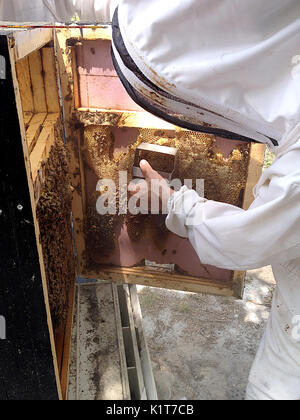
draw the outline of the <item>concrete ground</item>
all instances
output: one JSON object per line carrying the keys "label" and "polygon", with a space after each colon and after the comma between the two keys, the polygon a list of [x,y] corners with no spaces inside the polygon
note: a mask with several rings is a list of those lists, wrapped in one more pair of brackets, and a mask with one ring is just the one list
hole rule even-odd
{"label": "concrete ground", "polygon": [[244,399],[249,372],[256,353],[271,306],[272,295],[275,287],[272,271],[270,267],[262,268],[247,273],[245,297],[243,301],[230,298],[202,295],[139,286],[138,291],[143,314],[145,331],[153,364],[153,368],[158,390],[159,398],[165,400],[185,399],[198,400],[240,400]]}

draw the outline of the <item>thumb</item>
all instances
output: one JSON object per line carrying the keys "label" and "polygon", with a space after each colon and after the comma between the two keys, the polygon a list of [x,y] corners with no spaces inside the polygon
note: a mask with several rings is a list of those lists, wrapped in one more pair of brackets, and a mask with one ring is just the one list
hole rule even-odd
{"label": "thumb", "polygon": [[140,165],[141,170],[146,180],[147,179],[155,179],[160,178],[160,176],[151,166],[146,160],[141,160]]}

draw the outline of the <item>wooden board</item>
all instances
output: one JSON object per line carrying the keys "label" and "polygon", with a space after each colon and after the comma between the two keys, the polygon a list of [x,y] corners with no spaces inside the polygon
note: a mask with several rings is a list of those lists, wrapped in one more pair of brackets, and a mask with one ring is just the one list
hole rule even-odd
{"label": "wooden board", "polygon": [[82,108],[81,107],[76,110],[76,116],[78,120],[83,126],[92,125],[98,125],[122,127],[135,127],[152,129],[171,130],[179,129],[173,125],[146,112],[140,112],[102,109]]}
{"label": "wooden board", "polygon": [[39,232],[35,214],[35,202],[30,173],[29,156],[28,152],[22,106],[14,61],[15,53],[13,46],[8,47],[6,37],[0,35],[0,55],[4,56],[7,63],[7,78],[0,81],[0,96],[5,99],[5,106],[1,108],[0,115],[2,138],[2,147],[0,171],[5,183],[1,183],[1,197],[5,197],[1,206],[0,228],[6,239],[0,243],[2,260],[0,267],[1,275],[1,289],[6,292],[0,294],[1,314],[5,316],[7,321],[7,340],[1,341],[0,356],[1,398],[12,400],[58,400],[61,395],[51,318],[47,295],[46,279],[41,248],[38,240]]}
{"label": "wooden board", "polygon": [[29,65],[30,71],[33,96],[34,110],[38,113],[47,113],[47,106],[45,89],[44,82],[44,71],[42,61],[41,52],[38,50],[29,55]]}
{"label": "wooden board", "polygon": [[144,382],[147,395],[147,399],[153,401],[158,400],[157,390],[152,367],[150,355],[147,342],[145,337],[142,312],[139,301],[137,289],[136,285],[130,285],[128,290],[130,297],[132,309],[133,319],[137,336],[138,347],[140,355],[141,365],[143,373]]}
{"label": "wooden board", "polygon": [[32,119],[34,114],[31,112],[25,112],[24,115],[24,121],[25,129],[27,129],[30,123],[31,119]]}
{"label": "wooden board", "polygon": [[170,289],[198,293],[214,294],[224,296],[233,296],[234,292],[229,283],[224,283],[211,280],[175,274],[170,274],[166,272],[150,270],[144,267],[128,268],[116,268],[109,266],[104,266],[96,270],[83,272],[83,277],[88,278],[97,278],[114,282],[128,284],[137,284],[154,287]]}
{"label": "wooden board", "polygon": [[81,155],[79,151],[81,146],[80,131],[73,123],[73,115],[75,108],[75,103],[72,62],[73,52],[72,48],[68,46],[68,40],[75,36],[80,37],[80,30],[58,30],[56,33],[58,50],[57,51],[57,57],[63,101],[65,124],[65,133],[71,156],[70,168],[70,172],[72,183],[74,190],[72,208],[74,228],[74,236],[76,247],[77,271],[78,276],[84,267],[85,253],[85,246],[83,226],[83,222],[84,202],[83,197],[84,191],[83,187]]}
{"label": "wooden board", "polygon": [[24,58],[23,60],[19,61],[16,65],[17,75],[19,82],[19,88],[21,97],[22,105],[23,112],[34,112],[34,105],[33,96],[30,73],[29,62],[28,58]]}
{"label": "wooden board", "polygon": [[30,121],[30,123],[27,129],[26,133],[28,145],[29,155],[32,152],[37,142],[39,136],[42,130],[43,124],[48,114],[44,113],[38,113],[33,115]]}
{"label": "wooden board", "polygon": [[39,198],[40,192],[45,180],[44,167],[43,163],[47,160],[51,148],[55,141],[55,129],[60,120],[59,114],[49,114],[46,118],[40,134],[37,139],[36,144],[30,156],[31,171],[35,194],[36,203]]}
{"label": "wooden board", "polygon": [[116,325],[115,311],[113,293],[111,284],[97,284],[93,286],[87,285],[78,285],[79,302],[78,317],[78,329],[77,380],[77,400],[124,400],[124,396],[118,337]]}
{"label": "wooden board", "polygon": [[[90,283],[78,283],[77,288],[77,294],[72,343],[72,353],[70,382],[68,400],[100,400],[104,397],[111,398],[116,387],[123,390],[119,398],[123,396],[123,400],[157,400],[157,393],[148,348],[143,329],[142,316],[136,288],[113,284],[109,282],[99,282],[95,281]],[[106,350],[109,341],[110,357],[106,362]],[[102,389],[110,372],[111,377],[107,387]]]}
{"label": "wooden board", "polygon": [[116,321],[116,327],[118,339],[119,348],[120,356],[120,364],[122,380],[122,384],[124,396],[124,400],[131,400],[131,394],[128,373],[127,369],[126,352],[124,340],[122,323],[121,308],[119,296],[118,291],[118,287],[116,284],[112,284],[112,289],[114,302]]}
{"label": "wooden board", "polygon": [[41,48],[53,40],[53,30],[47,28],[43,29],[37,28],[30,30],[28,29],[16,31],[9,35],[10,45],[13,45],[13,60],[16,62],[26,57],[33,52]]}
{"label": "wooden board", "polygon": [[93,41],[82,40],[76,48],[76,72],[78,80],[78,89],[81,107],[100,108],[139,111],[144,110],[134,102],[127,93],[116,72],[111,57],[111,41],[98,39]]}
{"label": "wooden board", "polygon": [[72,334],[73,320],[75,304],[75,291],[76,293],[75,280],[73,285],[70,289],[69,296],[69,311],[66,322],[61,333],[63,338],[63,344],[60,356],[60,377],[62,392],[62,396],[64,400],[67,400],[69,383],[70,364],[71,352],[71,338]]}
{"label": "wooden board", "polygon": [[41,51],[43,67],[43,71],[45,91],[46,98],[47,108],[48,113],[56,113],[60,112],[60,106],[57,81],[55,59],[54,50],[52,46],[47,48],[43,48]]}
{"label": "wooden board", "polygon": [[[24,118],[25,125],[26,129],[33,115],[34,114],[61,113],[57,76],[54,47],[46,47],[39,50],[32,52],[29,56],[24,58],[16,63],[17,74]],[[33,137],[35,140],[35,132],[32,133],[33,128],[29,134],[29,138]],[[29,146],[31,146],[29,140]],[[32,150],[30,149],[30,154]]]}
{"label": "wooden board", "polygon": [[78,325],[78,292],[76,286],[75,291],[74,310],[72,326],[70,357],[69,368],[68,387],[67,385],[68,392],[65,399],[71,401],[76,401],[77,397],[77,351],[78,351],[77,347]]}
{"label": "wooden board", "polygon": [[118,286],[118,291],[119,299],[124,299],[123,311],[121,311],[126,322],[122,323],[123,334],[125,343],[125,348],[127,360],[128,373],[130,389],[131,389],[132,399],[137,400],[147,400],[147,395],[144,380],[136,333],[136,327],[134,322],[132,305],[130,292],[127,284],[123,286]]}
{"label": "wooden board", "polygon": [[262,173],[263,162],[266,146],[263,144],[252,143],[251,147],[250,156],[250,160],[248,170],[248,179],[246,188],[244,196],[243,209],[248,210],[254,200],[254,196],[253,191]]}

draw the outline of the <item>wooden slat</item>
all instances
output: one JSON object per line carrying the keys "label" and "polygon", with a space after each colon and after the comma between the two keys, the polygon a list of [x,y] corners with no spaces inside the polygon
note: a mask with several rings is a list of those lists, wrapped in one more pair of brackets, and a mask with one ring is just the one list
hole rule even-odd
{"label": "wooden slat", "polygon": [[74,97],[74,103],[75,109],[78,109],[80,106],[80,96],[79,91],[78,72],[77,66],[76,49],[74,48],[71,49],[72,55],[72,67],[73,77]]}
{"label": "wooden slat", "polygon": [[50,144],[53,144],[54,140],[54,126],[48,126],[43,128],[41,133],[38,139],[35,147],[30,157],[32,172],[34,182],[37,176],[38,171],[41,166],[42,162],[47,159],[47,150],[49,150]]}
{"label": "wooden slat", "polygon": [[[67,142],[71,154],[70,171],[72,184],[74,188],[72,207],[74,230],[74,238],[75,242],[78,274],[84,270],[85,266],[85,242],[83,228],[83,224],[84,202],[83,198],[85,193],[83,185],[84,181],[84,175],[80,151],[81,143],[81,135],[79,130],[75,128],[72,122],[72,118],[74,110],[74,90],[72,64],[72,48],[67,46],[68,40],[71,36],[71,30],[61,30],[57,32],[57,43],[58,47],[57,56],[60,78],[62,94],[64,101],[65,126]],[[74,30],[72,35],[80,36],[80,30]]]}
{"label": "wooden slat", "polygon": [[40,113],[35,115],[34,115],[26,132],[29,153],[30,155],[35,146],[42,129],[42,126],[46,118],[47,114],[45,113]]}
{"label": "wooden slat", "polygon": [[57,82],[56,73],[55,59],[54,52],[53,48],[44,48],[40,51],[42,52],[42,56],[44,75],[44,81],[46,98],[47,108],[49,113],[60,112],[60,108]]}
{"label": "wooden slat", "polygon": [[31,112],[25,112],[24,115],[24,120],[25,128],[27,129],[30,123],[31,119],[32,119],[34,114]]}
{"label": "wooden slat", "polygon": [[43,127],[55,126],[57,124],[59,117],[60,119],[60,114],[58,113],[50,113],[52,114],[47,114],[47,116],[44,122],[43,123]]}
{"label": "wooden slat", "polygon": [[44,82],[43,78],[44,72],[42,64],[41,54],[40,51],[36,51],[29,56],[29,63],[33,93],[34,111],[37,113],[47,112],[47,107],[45,91]]}
{"label": "wooden slat", "polygon": [[233,293],[234,297],[239,298],[237,299],[242,299],[244,294],[245,283],[245,279],[246,273],[243,271],[234,271],[233,276]]}
{"label": "wooden slat", "polygon": [[87,28],[80,31],[80,29],[70,29],[68,34],[69,42],[70,43],[74,44],[74,42],[84,40],[96,40],[100,39],[105,40],[111,40],[112,36],[112,30],[110,25],[108,26],[104,26],[100,28],[95,29]]}
{"label": "wooden slat", "polygon": [[[136,391],[139,393],[135,396],[140,400],[144,400],[147,399],[141,363],[140,357],[137,340],[136,331],[133,315],[132,304],[131,302],[129,289],[128,285],[124,285],[123,288],[128,309],[129,321],[130,339],[132,343],[133,349],[133,354],[134,366],[136,369]],[[129,379],[130,381],[130,376]]]}
{"label": "wooden slat", "polygon": [[77,347],[78,347],[77,341],[78,333],[78,316],[79,318],[78,309],[79,305],[78,300],[78,291],[76,283],[75,286],[75,291],[74,310],[74,314],[72,327],[71,344],[71,348],[69,368],[68,388],[68,392],[65,399],[69,401],[76,401],[77,391],[77,355],[78,351]]}
{"label": "wooden slat", "polygon": [[59,371],[60,378],[61,377],[62,365],[63,352],[64,340],[64,331],[65,329],[63,324],[59,329],[56,330],[54,335],[55,337],[55,343],[57,359]]}
{"label": "wooden slat", "polygon": [[76,247],[76,254],[78,274],[83,271],[86,265],[86,246],[85,241],[84,226],[83,222],[84,218],[84,205],[85,201],[84,199],[85,195],[84,178],[82,159],[80,152],[80,142],[81,136],[79,131],[73,137],[69,138],[68,146],[72,156],[70,164],[71,178],[72,184],[74,189],[72,206],[74,225],[74,236]]}
{"label": "wooden slat", "polygon": [[[60,30],[56,31],[57,47],[57,57],[62,94],[64,101],[63,105],[65,114],[65,128],[67,137],[72,136],[72,127],[70,123],[74,109],[73,81],[72,70],[72,54],[71,49],[67,47],[67,41],[70,36],[70,30],[66,29],[67,30]],[[80,34],[80,30],[76,31]]]}
{"label": "wooden slat", "polygon": [[138,337],[139,349],[142,368],[143,374],[147,395],[147,399],[152,401],[158,399],[157,391],[151,363],[150,355],[147,342],[145,337],[143,324],[142,319],[142,313],[139,301],[136,285],[130,285],[129,288],[132,307],[134,322]]}
{"label": "wooden slat", "polygon": [[75,304],[75,296],[76,286],[75,281],[70,288],[68,298],[69,305],[69,309],[67,318],[66,323],[62,325],[59,329],[55,331],[55,340],[57,359],[61,384],[62,392],[63,399],[66,400],[68,395],[69,375],[70,364],[71,348],[71,341],[73,321],[74,312]]}
{"label": "wooden slat", "polygon": [[233,296],[232,284],[217,281],[186,276],[175,274],[171,274],[164,272],[151,271],[144,268],[116,268],[110,266],[83,272],[82,276],[86,278],[98,278],[102,280],[108,280],[118,283],[137,284],[154,287],[184,291],[198,293],[203,293],[227,296]]}
{"label": "wooden slat", "polygon": [[68,393],[69,377],[70,362],[71,350],[71,340],[73,320],[74,314],[76,285],[74,280],[74,282],[70,289],[69,294],[68,303],[69,301],[69,311],[65,327],[64,336],[64,342],[63,355],[61,361],[61,373],[60,373],[63,398],[66,401]]}
{"label": "wooden slat", "polygon": [[112,288],[111,284],[96,284],[92,286],[87,286],[83,284],[78,286],[79,303],[78,312],[78,334],[77,338],[78,342],[77,367],[77,400],[124,400],[124,393],[122,383],[122,376],[120,366],[120,358],[117,331],[115,320],[115,309]]}
{"label": "wooden slat", "polygon": [[[51,147],[54,143],[55,139],[55,126],[59,120],[59,114],[50,114],[45,121],[41,132],[38,138],[35,146],[30,156],[30,160],[32,177],[34,188],[36,201],[38,201],[40,194],[41,189],[43,184],[44,184],[45,178],[43,163],[48,157]],[[56,116],[58,118],[55,120]]]}
{"label": "wooden slat", "polygon": [[122,380],[123,390],[124,396],[124,400],[130,400],[131,398],[127,368],[125,348],[124,343],[124,339],[122,329],[121,312],[117,286],[116,284],[112,284],[112,288],[115,308],[116,324],[118,339],[120,355],[120,364]]}
{"label": "wooden slat", "polygon": [[53,30],[45,28],[40,29],[39,28],[31,30],[25,30],[14,32],[12,36],[14,39],[14,46],[15,44],[14,50],[15,60],[18,61],[22,59],[30,54],[34,51],[38,50],[42,47],[50,42],[53,38]]}
{"label": "wooden slat", "polygon": [[28,58],[25,58],[17,63],[16,64],[16,68],[19,87],[20,94],[21,98],[23,112],[34,112],[34,105],[32,88],[31,79],[30,73],[29,62]]}
{"label": "wooden slat", "polygon": [[265,145],[256,143],[252,143],[250,151],[250,159],[248,168],[248,172],[247,183],[245,192],[244,197],[243,208],[247,211],[254,200],[253,190],[262,174],[263,163],[265,151]]}
{"label": "wooden slat", "polygon": [[132,127],[154,129],[160,129],[173,131],[177,129],[177,127],[165,121],[154,116],[147,112],[126,111],[101,109],[85,108],[78,108],[76,115],[78,121],[84,125],[101,125],[121,127]]}

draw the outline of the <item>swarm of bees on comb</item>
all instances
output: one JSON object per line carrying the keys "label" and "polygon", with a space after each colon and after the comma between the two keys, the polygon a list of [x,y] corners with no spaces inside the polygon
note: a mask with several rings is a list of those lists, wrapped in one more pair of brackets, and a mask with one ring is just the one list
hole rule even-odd
{"label": "swarm of bees on comb", "polygon": [[45,170],[46,180],[41,193],[39,201],[37,205],[37,217],[40,229],[40,239],[42,247],[47,281],[49,301],[53,325],[55,330],[61,327],[66,320],[69,308],[68,298],[70,287],[74,281],[75,275],[75,270],[74,255],[72,243],[71,207],[72,201],[72,189],[68,165],[68,155],[66,147],[61,140],[57,139],[55,144],[51,149],[48,159],[45,164]]}

